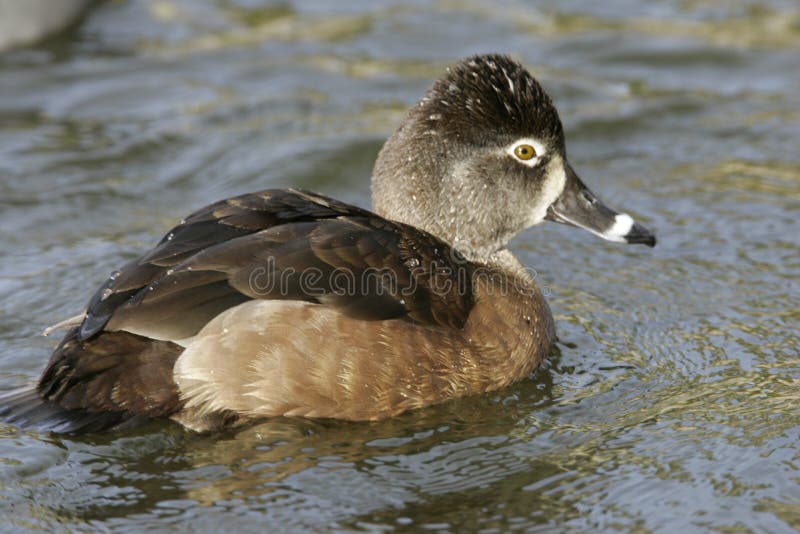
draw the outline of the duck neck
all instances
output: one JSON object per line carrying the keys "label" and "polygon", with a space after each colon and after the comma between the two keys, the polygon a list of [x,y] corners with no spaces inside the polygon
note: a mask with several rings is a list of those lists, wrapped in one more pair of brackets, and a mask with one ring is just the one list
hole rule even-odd
{"label": "duck neck", "polygon": [[388,219],[411,225],[434,235],[451,245],[470,261],[488,264],[493,254],[505,248],[506,244],[513,234],[502,229],[502,225],[497,224],[496,215],[490,207],[481,205],[483,192],[475,190],[466,183],[464,165],[451,163],[458,158],[444,156],[447,152],[446,142],[429,131],[424,149],[419,149],[422,133],[412,131],[414,126],[407,123],[387,141],[378,156],[371,181],[373,210],[378,214]]}
{"label": "duck neck", "polygon": [[485,263],[489,266],[516,278],[527,285],[534,285],[534,276],[531,270],[527,269],[523,265],[509,249],[505,248],[492,253]]}

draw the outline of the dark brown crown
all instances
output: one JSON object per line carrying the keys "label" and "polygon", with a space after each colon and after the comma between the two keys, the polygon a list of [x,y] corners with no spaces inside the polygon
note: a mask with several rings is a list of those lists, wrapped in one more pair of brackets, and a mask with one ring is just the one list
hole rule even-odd
{"label": "dark brown crown", "polygon": [[507,56],[493,54],[470,57],[449,68],[446,75],[435,82],[426,95],[417,111],[426,115],[418,118],[430,128],[445,129],[466,141],[482,144],[500,139],[528,136],[556,142],[559,147],[563,147],[563,129],[557,112],[550,98],[533,76],[521,65]]}

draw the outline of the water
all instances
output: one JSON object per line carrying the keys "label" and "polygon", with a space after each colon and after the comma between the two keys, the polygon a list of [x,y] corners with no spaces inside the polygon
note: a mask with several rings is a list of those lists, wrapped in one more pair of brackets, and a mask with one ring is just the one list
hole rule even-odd
{"label": "water", "polygon": [[132,0],[102,4],[77,30],[37,47],[0,54],[0,382],[5,389],[35,380],[56,340],[38,336],[44,327],[78,312],[107,274],[154,243],[182,215],[215,199],[269,187],[300,186],[368,206],[368,177],[376,152],[403,114],[447,64],[470,53],[505,50],[532,68],[555,98],[567,130],[570,159],[601,199],[633,214],[658,232],[659,246],[652,250],[603,242],[585,232],[550,224],[523,233],[512,245],[550,292],[561,341],[548,366],[514,387],[372,424],[278,420],[223,435],[197,436],[163,423],[124,434],[73,439],[0,428],[0,530],[67,531],[365,530],[790,531],[800,528],[800,366],[798,362],[800,167],[800,12],[791,1],[742,2],[737,8],[721,0],[674,2],[501,2],[297,2]]}

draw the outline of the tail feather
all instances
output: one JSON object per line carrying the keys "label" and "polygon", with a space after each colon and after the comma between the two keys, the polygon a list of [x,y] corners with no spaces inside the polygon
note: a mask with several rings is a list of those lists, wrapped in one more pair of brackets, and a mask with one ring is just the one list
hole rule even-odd
{"label": "tail feather", "polygon": [[79,327],[73,326],[55,350],[37,386],[0,393],[0,420],[22,427],[43,431],[69,434],[88,433],[132,428],[159,418],[169,417],[181,409],[181,401],[173,376],[174,363],[184,348],[171,342],[156,340],[122,331],[103,331],[86,340],[79,339]]}
{"label": "tail feather", "polygon": [[26,387],[15,390],[0,393],[0,422],[8,423],[22,428],[48,432],[70,434],[99,432],[107,430],[119,430],[138,426],[150,420],[149,418],[135,415],[128,412],[98,412],[64,409],[54,402],[42,399],[38,392],[34,388]]}

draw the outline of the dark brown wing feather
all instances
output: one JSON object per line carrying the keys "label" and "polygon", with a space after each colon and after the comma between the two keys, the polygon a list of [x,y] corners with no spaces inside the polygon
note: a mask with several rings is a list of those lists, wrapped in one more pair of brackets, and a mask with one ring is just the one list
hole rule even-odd
{"label": "dark brown wing feather", "polygon": [[215,245],[277,225],[333,217],[350,214],[370,214],[366,211],[322,196],[293,190],[267,190],[261,192],[243,195],[220,201],[196,211],[167,233],[151,251],[114,272],[96,292],[87,306],[87,313],[79,333],[81,339],[87,339],[101,330],[119,306],[136,298],[140,292],[170,269],[198,252]]}
{"label": "dark brown wing feather", "polygon": [[471,265],[439,239],[406,225],[388,221],[367,211],[315,194],[291,190],[270,190],[221,201],[196,212],[170,231],[152,251],[113,274],[91,299],[79,336],[84,341],[105,328],[150,333],[160,339],[179,339],[191,336],[221,311],[249,299],[283,299],[304,300],[339,307],[344,313],[367,320],[398,318],[456,328],[462,327],[472,306]]}

